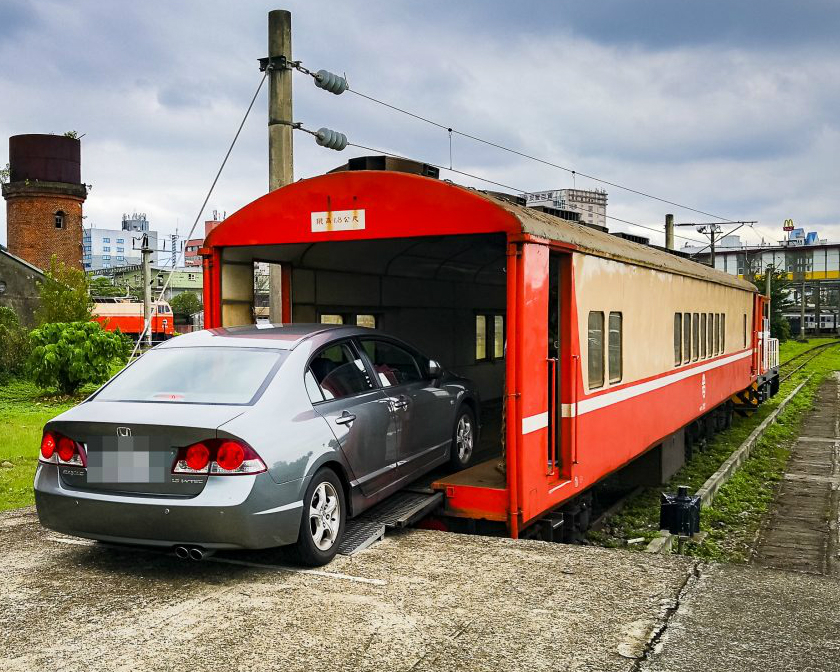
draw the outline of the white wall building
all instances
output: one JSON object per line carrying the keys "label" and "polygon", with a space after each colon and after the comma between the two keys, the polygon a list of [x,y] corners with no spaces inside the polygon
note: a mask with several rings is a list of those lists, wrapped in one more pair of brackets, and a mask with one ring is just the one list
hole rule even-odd
{"label": "white wall building", "polygon": [[524,194],[527,206],[532,207],[544,206],[562,210],[567,210],[580,213],[580,222],[588,224],[607,228],[606,218],[607,192],[603,190],[584,190],[568,189],[551,190]]}
{"label": "white wall building", "polygon": [[[83,230],[83,263],[86,271],[94,271],[111,268],[140,264],[141,260],[140,248],[143,232],[148,234],[150,247],[155,250],[159,249],[157,232],[149,230],[149,224],[144,213],[135,213],[130,216],[123,214],[122,229],[91,228]],[[156,253],[151,261],[155,265],[161,264],[168,258],[166,253],[160,254]]]}

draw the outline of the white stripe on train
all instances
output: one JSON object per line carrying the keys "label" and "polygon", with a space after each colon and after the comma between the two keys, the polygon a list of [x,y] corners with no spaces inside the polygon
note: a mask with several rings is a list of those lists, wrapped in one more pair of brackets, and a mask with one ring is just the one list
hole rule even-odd
{"label": "white stripe on train", "polygon": [[[577,404],[577,415],[582,415],[589,412],[645,394],[699,374],[733,363],[752,356],[752,350],[746,350],[696,367],[680,370],[664,376],[593,397],[580,400]],[[548,426],[548,411],[523,418],[522,423],[522,434],[527,434]],[[575,404],[561,404],[562,417],[566,418],[575,417]]]}

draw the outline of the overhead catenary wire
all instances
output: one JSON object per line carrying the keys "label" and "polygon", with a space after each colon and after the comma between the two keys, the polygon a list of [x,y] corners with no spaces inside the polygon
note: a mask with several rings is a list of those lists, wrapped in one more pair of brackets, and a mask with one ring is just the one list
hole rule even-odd
{"label": "overhead catenary wire", "polygon": [[360,97],[393,110],[444,130],[451,134],[455,134],[518,156],[564,171],[574,176],[584,177],[593,181],[686,210],[724,221],[733,219],[711,213],[667,199],[586,173],[556,163],[500,144],[463,131],[458,130],[448,125],[440,123],[418,114],[368,95],[348,86],[347,90]]}
{"label": "overhead catenary wire", "polygon": [[[446,170],[456,174],[464,176],[507,189],[522,193],[527,193],[518,187],[503,183],[475,174],[430,162],[424,161],[428,165],[432,166],[441,170]],[[611,215],[604,215],[608,219],[648,230],[657,233],[663,233],[659,229],[621,218]],[[388,156],[404,159],[404,156],[383,150],[351,142],[346,145]],[[703,241],[675,234],[675,237],[699,244],[703,244]],[[314,135],[315,133],[296,124],[295,128]]]}
{"label": "overhead catenary wire", "polygon": [[[194,222],[187,235],[186,240],[190,240],[216,185],[230,155],[267,77],[269,71],[265,70],[261,79],[222,161],[209,189],[195,218]],[[139,336],[129,359],[129,363],[134,359],[141,343],[149,329],[157,307],[169,285],[175,270],[175,265],[173,265],[158,295],[157,301],[153,302],[149,320],[144,321],[143,331]],[[184,249],[176,254],[179,261],[183,257]]]}
{"label": "overhead catenary wire", "polygon": [[[469,139],[570,173],[574,179],[576,175],[610,186],[683,209],[724,221],[732,219],[711,213],[623,185],[549,161],[454,128],[374,97],[352,88],[346,76],[341,77],[322,69],[316,73],[302,65],[302,61],[290,61],[285,65],[313,78],[317,86],[337,94],[348,91],[360,97],[446,131],[449,138],[449,152],[450,164],[449,168],[441,166],[436,167],[458,173],[452,166],[452,135],[456,134]],[[650,227],[607,215],[606,217],[661,234],[658,228]],[[675,235],[675,237],[697,243],[703,242],[683,236]],[[296,128],[317,136],[315,132],[304,129],[298,124],[292,124]],[[329,86],[334,80],[340,82],[340,86],[333,90]],[[516,189],[522,193],[528,193],[528,190]],[[490,180],[485,181],[502,186]],[[479,176],[474,179],[484,179]],[[374,149],[368,151],[380,151]],[[319,139],[319,144],[323,144]],[[435,165],[426,161],[430,165]]]}

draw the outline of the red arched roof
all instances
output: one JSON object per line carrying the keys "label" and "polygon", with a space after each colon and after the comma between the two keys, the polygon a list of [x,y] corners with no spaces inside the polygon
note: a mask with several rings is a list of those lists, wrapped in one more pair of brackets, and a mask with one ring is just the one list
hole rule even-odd
{"label": "red arched roof", "polygon": [[[391,171],[342,171],[302,180],[269,193],[240,209],[211,231],[204,245],[211,247],[258,245],[363,239],[521,231],[521,224],[516,216],[479,192],[431,178]],[[333,218],[332,226],[327,222],[328,212]]]}

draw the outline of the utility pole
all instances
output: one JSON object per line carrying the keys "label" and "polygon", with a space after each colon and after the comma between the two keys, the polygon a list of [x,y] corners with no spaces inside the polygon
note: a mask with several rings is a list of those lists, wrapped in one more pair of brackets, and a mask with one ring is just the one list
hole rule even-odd
{"label": "utility pole", "polygon": [[665,244],[667,250],[675,250],[674,233],[674,214],[666,214],[665,219]]}
{"label": "utility pole", "polygon": [[148,347],[152,347],[152,328],[150,320],[152,311],[151,270],[151,259],[153,251],[149,244],[149,240],[148,233],[143,233],[141,249],[143,286],[144,323],[149,325],[145,336]]}
{"label": "utility pole", "polygon": [[801,292],[801,297],[800,314],[801,319],[800,324],[800,340],[805,340],[805,327],[806,305],[806,284],[803,276]]}
{"label": "utility pole", "polygon": [[[272,60],[282,56],[288,61],[292,60],[291,12],[284,10],[271,10],[268,15],[268,52],[269,62],[268,71],[269,89],[268,98],[269,172],[269,192],[293,182],[293,130],[291,124],[293,120],[292,81],[292,70]],[[282,314],[282,270],[279,264],[271,264],[269,274],[269,312],[272,322],[279,322]]]}
{"label": "utility pole", "polygon": [[688,226],[695,227],[697,232],[707,235],[710,239],[710,267],[715,268],[716,243],[718,235],[722,233],[721,225],[726,225],[739,224],[736,228],[726,233],[725,235],[730,235],[744,226],[750,224],[756,224],[757,220],[751,221],[741,221],[702,223],[683,223],[675,224],[674,226],[684,227]]}

